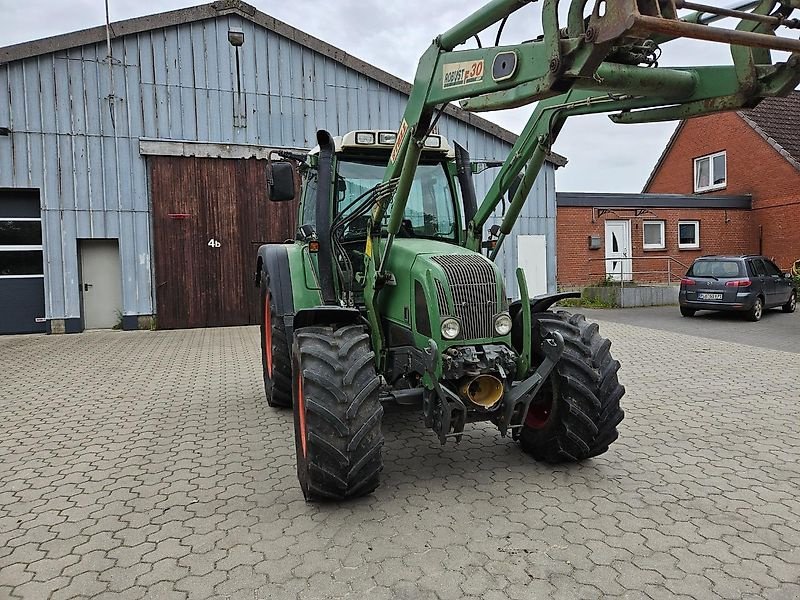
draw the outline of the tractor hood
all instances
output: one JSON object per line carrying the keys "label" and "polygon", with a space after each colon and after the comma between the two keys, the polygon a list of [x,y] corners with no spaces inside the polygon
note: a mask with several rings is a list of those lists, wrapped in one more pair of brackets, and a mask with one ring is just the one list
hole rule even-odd
{"label": "tractor hood", "polygon": [[[437,342],[443,342],[447,345],[500,341],[494,330],[494,321],[497,315],[508,310],[502,276],[496,264],[480,254],[453,244],[434,240],[401,238],[395,240],[387,265],[389,271],[395,275],[397,284],[389,294],[380,294],[389,301],[385,307],[387,316],[411,326],[412,330],[423,338],[433,337]],[[461,326],[461,335],[451,342],[440,339],[440,321],[449,317],[457,318]]]}

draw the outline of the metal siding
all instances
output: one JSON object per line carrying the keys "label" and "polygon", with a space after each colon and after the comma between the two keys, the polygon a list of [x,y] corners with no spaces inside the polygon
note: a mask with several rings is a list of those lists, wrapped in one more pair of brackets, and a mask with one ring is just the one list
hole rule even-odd
{"label": "metal siding", "polygon": [[[9,65],[0,65],[0,125],[11,127],[11,98],[9,74]],[[0,137],[0,186],[9,187],[13,184],[13,176],[11,167],[12,161],[12,148],[11,137]]]}
{"label": "metal siding", "polygon": [[[0,92],[9,102],[0,102],[0,125],[9,125],[13,133],[0,139],[0,186],[40,188],[43,211],[47,318],[79,317],[77,237],[119,237],[123,276],[123,315],[154,313],[150,205],[146,164],[137,144],[140,137],[271,146],[309,147],[315,144],[315,131],[322,127],[339,134],[360,127],[396,129],[405,106],[406,95],[235,14],[126,36],[112,41],[115,123],[113,127],[108,101],[111,85],[105,43],[93,44],[0,66]],[[555,201],[553,167],[547,164],[514,232],[548,234],[548,285],[555,290]],[[511,145],[446,114],[438,123],[440,133],[467,146],[473,158],[504,159]],[[242,27],[246,40],[240,50],[242,87],[246,103],[247,127],[234,128],[235,54],[227,39],[228,27]],[[500,259],[512,295],[515,291],[513,239],[509,239]],[[477,193],[483,195],[497,169],[476,176]]]}

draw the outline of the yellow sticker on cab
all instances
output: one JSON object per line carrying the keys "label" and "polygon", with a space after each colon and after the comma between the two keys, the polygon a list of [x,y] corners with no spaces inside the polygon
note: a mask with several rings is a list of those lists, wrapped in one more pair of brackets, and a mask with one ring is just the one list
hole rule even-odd
{"label": "yellow sticker on cab", "polygon": [[484,59],[479,60],[453,63],[443,64],[443,81],[442,85],[443,89],[453,88],[480,82],[483,80],[484,72]]}
{"label": "yellow sticker on cab", "polygon": [[366,241],[365,254],[366,256],[371,258],[372,256],[373,249],[372,244],[372,240],[371,235],[368,234],[367,237]]}

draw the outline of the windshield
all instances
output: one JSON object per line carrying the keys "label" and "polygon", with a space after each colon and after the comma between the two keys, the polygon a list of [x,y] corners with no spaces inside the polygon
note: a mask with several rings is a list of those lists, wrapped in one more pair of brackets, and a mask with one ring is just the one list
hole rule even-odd
{"label": "windshield", "polygon": [[[417,237],[452,240],[456,241],[456,218],[453,200],[446,171],[442,163],[420,164],[417,168],[410,192],[399,236],[404,237]],[[338,164],[337,191],[337,214],[348,206],[359,196],[383,180],[386,164],[381,162],[365,160],[340,160]],[[390,207],[384,220],[384,226],[391,211]]]}

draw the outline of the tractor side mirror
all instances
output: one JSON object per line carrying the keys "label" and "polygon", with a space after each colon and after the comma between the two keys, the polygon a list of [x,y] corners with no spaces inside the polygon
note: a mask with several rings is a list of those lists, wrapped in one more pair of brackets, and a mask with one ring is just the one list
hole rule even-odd
{"label": "tractor side mirror", "polygon": [[272,162],[270,166],[271,168],[271,176],[268,181],[269,200],[273,202],[278,202],[293,201],[296,195],[295,182],[295,171],[293,165],[289,162]]}

